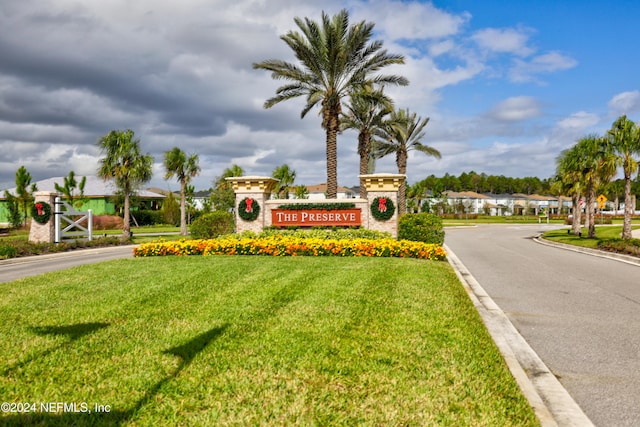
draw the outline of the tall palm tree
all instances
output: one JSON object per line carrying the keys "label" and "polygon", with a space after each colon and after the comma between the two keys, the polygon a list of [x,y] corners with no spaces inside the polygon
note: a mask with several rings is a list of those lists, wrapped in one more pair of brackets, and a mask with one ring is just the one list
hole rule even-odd
{"label": "tall palm tree", "polygon": [[104,156],[99,162],[98,176],[106,180],[113,179],[116,185],[124,196],[124,214],[122,238],[126,240],[131,237],[130,224],[130,196],[144,183],[148,182],[152,176],[153,157],[149,154],[143,155],[140,148],[140,141],[134,139],[134,132],[130,130],[123,131],[113,130],[103,137],[99,139],[97,144]]}
{"label": "tall palm tree", "polygon": [[184,236],[187,236],[186,215],[186,186],[190,183],[192,178],[198,175],[201,169],[198,163],[198,154],[193,154],[188,157],[185,152],[178,147],[174,148],[166,152],[164,157],[165,175],[165,179],[176,177],[180,184],[180,234]]}
{"label": "tall palm tree", "polygon": [[582,196],[583,187],[582,178],[582,166],[579,162],[580,156],[575,146],[570,149],[564,150],[556,160],[556,179],[552,187],[552,191],[559,195],[569,195],[572,200],[572,234],[579,235],[581,231],[581,215],[580,200]]}
{"label": "tall palm tree", "polygon": [[585,224],[588,228],[588,235],[591,239],[596,237],[594,207],[596,200],[597,191],[603,186],[609,182],[616,172],[616,159],[613,153],[612,146],[607,138],[596,135],[588,135],[578,141],[573,150],[570,159],[570,165],[571,169],[581,170],[583,184],[586,197]]}
{"label": "tall palm tree", "polygon": [[272,59],[253,64],[253,68],[271,71],[273,78],[289,82],[276,90],[276,95],[265,102],[264,107],[269,108],[283,101],[302,96],[306,96],[306,104],[301,113],[303,119],[310,110],[319,105],[323,128],[326,133],[327,180],[327,198],[337,198],[337,136],[340,126],[340,115],[342,111],[342,100],[354,90],[366,84],[389,84],[408,85],[408,80],[403,77],[392,75],[371,75],[385,66],[404,63],[404,56],[388,54],[382,47],[382,41],[371,41],[374,24],[362,21],[354,25],[349,25],[348,11],[344,9],[332,17],[323,12],[321,22],[296,17],[294,20],[301,32],[291,31],[280,37],[293,51],[300,65],[276,59]]}
{"label": "tall palm tree", "polygon": [[638,160],[634,156],[640,155],[640,127],[624,115],[618,118],[613,124],[611,129],[607,133],[611,139],[619,164],[622,168],[624,175],[624,184],[625,206],[622,239],[628,239],[632,238],[631,225],[631,221],[635,208],[633,205],[631,194],[631,187],[632,175],[638,172],[639,164]]}
{"label": "tall palm tree", "polygon": [[[383,126],[384,120],[393,110],[393,103],[391,99],[384,94],[382,89],[375,90],[372,85],[367,85],[351,93],[350,99],[350,103],[346,105],[347,113],[342,116],[341,123],[341,130],[350,129],[354,129],[358,131],[358,153],[360,158],[359,169],[360,175],[366,174],[370,172],[369,161],[371,157],[372,139],[374,133]],[[367,197],[366,187],[360,185],[360,197],[364,199]]]}
{"label": "tall palm tree", "polygon": [[272,174],[273,179],[274,178],[279,180],[275,187],[275,191],[278,198],[284,199],[288,199],[289,195],[290,189],[294,182],[296,177],[296,172],[290,168],[287,164],[284,164],[275,168]]}
{"label": "tall palm tree", "polygon": [[[440,159],[441,155],[437,149],[423,144],[420,141],[425,137],[424,128],[430,119],[427,117],[423,119],[415,113],[411,113],[408,108],[393,111],[380,132],[377,132],[377,137],[375,144],[376,148],[376,157],[380,158],[390,154],[395,153],[396,157],[396,163],[400,174],[406,174],[408,156],[408,152],[412,150],[419,151],[427,155]],[[399,188],[399,214],[405,213],[406,207],[405,199],[406,183],[403,183]]]}

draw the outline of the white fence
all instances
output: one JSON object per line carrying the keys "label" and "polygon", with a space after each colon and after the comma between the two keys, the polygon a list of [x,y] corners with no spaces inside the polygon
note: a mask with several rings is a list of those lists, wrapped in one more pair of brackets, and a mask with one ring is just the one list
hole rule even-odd
{"label": "white fence", "polygon": [[[55,220],[55,243],[59,243],[65,239],[71,239],[76,240],[81,238],[84,239],[92,240],[93,222],[92,210],[84,211],[76,211],[74,207],[68,203],[61,200],[60,197],[56,197],[54,214]],[[87,224],[86,228],[82,223],[86,220]]]}

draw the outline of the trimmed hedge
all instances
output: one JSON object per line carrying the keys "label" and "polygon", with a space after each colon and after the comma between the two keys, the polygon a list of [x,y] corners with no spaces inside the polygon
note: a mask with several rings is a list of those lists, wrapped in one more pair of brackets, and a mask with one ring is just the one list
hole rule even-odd
{"label": "trimmed hedge", "polygon": [[406,214],[400,217],[398,227],[398,239],[402,239],[440,245],[444,244],[444,232],[441,218],[435,215],[427,213],[420,213],[416,214]]}
{"label": "trimmed hedge", "polygon": [[202,215],[191,224],[190,229],[191,236],[195,239],[208,239],[217,237],[223,235],[233,233],[235,227],[234,222],[234,216],[232,213],[225,211],[213,211],[213,212]]}

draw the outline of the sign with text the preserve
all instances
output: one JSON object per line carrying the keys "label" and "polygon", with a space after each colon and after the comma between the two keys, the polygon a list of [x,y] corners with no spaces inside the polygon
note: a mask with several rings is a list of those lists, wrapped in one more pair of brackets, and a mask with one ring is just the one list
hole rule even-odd
{"label": "sign with text the preserve", "polygon": [[298,210],[280,209],[272,209],[272,226],[280,227],[285,226],[357,226],[361,225],[361,209],[357,208],[351,208],[347,209],[334,209],[330,210],[322,209],[302,209]]}

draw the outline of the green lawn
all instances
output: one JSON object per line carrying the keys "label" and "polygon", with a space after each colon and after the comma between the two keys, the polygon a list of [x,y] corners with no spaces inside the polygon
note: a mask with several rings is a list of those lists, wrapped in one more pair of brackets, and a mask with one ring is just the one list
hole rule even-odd
{"label": "green lawn", "polygon": [[448,263],[396,258],[272,257],[193,257],[121,259],[6,283],[0,287],[0,396],[7,402],[75,402],[78,410],[109,406],[110,412],[46,414],[40,410],[32,415],[0,414],[0,424],[29,425],[211,425],[435,425],[518,426],[539,424]]}
{"label": "green lawn", "polygon": [[[596,238],[588,238],[588,229],[584,227],[582,229],[582,238],[571,233],[568,233],[568,229],[556,230],[549,231],[544,233],[543,236],[546,239],[562,243],[589,248],[597,248],[599,242],[603,240],[616,239],[621,238],[622,229],[621,225],[610,226],[605,225],[601,226],[596,226]],[[631,228],[636,229],[640,227],[635,225]]]}

